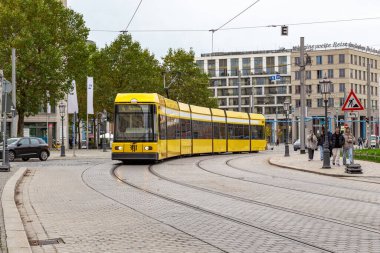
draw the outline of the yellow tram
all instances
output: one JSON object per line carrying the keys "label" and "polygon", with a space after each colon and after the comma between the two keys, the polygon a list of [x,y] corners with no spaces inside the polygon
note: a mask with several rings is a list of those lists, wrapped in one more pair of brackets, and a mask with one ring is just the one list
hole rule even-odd
{"label": "yellow tram", "polygon": [[112,159],[124,161],[131,160],[160,160],[176,156],[209,153],[240,152],[257,152],[266,148],[265,131],[265,117],[260,114],[253,114],[213,109],[186,104],[168,99],[158,94],[152,93],[127,93],[118,95],[115,100],[115,111],[114,140],[112,146]]}

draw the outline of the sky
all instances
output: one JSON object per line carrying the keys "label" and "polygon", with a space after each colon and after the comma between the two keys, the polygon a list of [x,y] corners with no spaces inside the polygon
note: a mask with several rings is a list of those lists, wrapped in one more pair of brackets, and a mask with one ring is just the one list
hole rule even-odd
{"label": "sky", "polygon": [[[259,0],[259,2],[227,25],[225,28],[254,26],[280,25],[276,27],[222,31],[214,32],[214,52],[265,50],[288,48],[299,45],[300,37],[305,37],[305,44],[318,44],[338,42],[352,42],[380,49],[380,1],[376,0],[320,0],[316,1],[304,0]],[[147,49],[158,58],[164,57],[169,48],[182,48],[188,50],[192,48],[198,57],[202,53],[209,53],[212,49],[212,33],[208,31],[219,27],[257,0],[143,0],[135,16],[128,29],[131,33],[134,40],[138,41],[142,47]],[[83,15],[86,25],[92,30],[109,30],[118,31],[126,29],[127,25],[140,1],[136,0],[68,0],[68,7]],[[375,20],[306,25],[289,25],[289,36],[280,36],[281,25],[294,23],[346,19],[366,18],[379,17]],[[118,36],[118,32],[101,32],[91,31],[89,37],[99,48],[108,45]],[[208,30],[203,32],[155,32],[145,33],[132,31],[143,29],[193,29]]]}

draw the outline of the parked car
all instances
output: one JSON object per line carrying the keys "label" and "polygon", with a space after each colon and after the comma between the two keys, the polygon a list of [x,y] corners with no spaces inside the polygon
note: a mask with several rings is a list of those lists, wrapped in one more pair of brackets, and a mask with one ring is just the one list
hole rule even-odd
{"label": "parked car", "polygon": [[[22,137],[18,138],[11,138],[7,140],[8,147],[9,153],[9,161],[11,162],[20,157],[23,161],[27,161],[31,158],[38,158],[42,161],[46,161],[50,155],[49,149],[48,148],[48,144],[44,143],[46,142],[40,138],[34,137]],[[2,157],[2,142],[1,145],[1,152],[0,156]]]}
{"label": "parked car", "polygon": [[371,135],[370,138],[370,147],[372,148],[376,148],[378,141],[377,142],[378,137],[375,135]]}
{"label": "parked car", "polygon": [[294,151],[296,151],[300,149],[300,139],[298,139],[293,143],[293,147]]}

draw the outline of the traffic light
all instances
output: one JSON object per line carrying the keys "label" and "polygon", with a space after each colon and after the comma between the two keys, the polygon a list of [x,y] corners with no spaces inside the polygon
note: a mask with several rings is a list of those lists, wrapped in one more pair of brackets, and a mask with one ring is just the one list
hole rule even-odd
{"label": "traffic light", "polygon": [[282,26],[281,27],[281,35],[283,36],[287,36],[288,34],[288,26],[284,25]]}
{"label": "traffic light", "polygon": [[367,124],[369,124],[369,118],[367,116],[365,119]]}

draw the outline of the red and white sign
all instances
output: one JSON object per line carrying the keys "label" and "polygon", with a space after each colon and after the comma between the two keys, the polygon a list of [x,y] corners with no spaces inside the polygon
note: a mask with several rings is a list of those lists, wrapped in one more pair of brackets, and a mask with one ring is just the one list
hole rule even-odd
{"label": "red and white sign", "polygon": [[355,111],[364,110],[364,108],[360,102],[360,101],[357,97],[355,93],[354,93],[352,89],[348,96],[342,108],[342,111]]}

